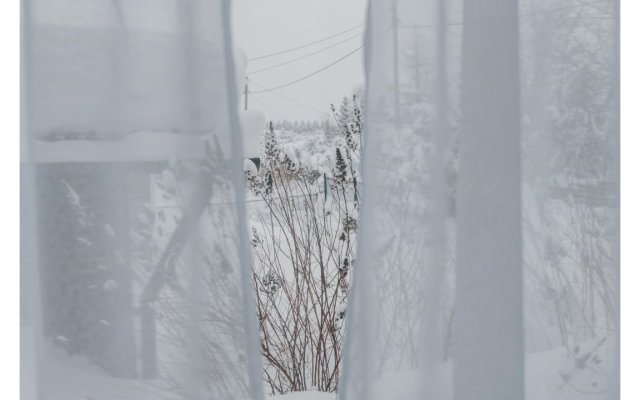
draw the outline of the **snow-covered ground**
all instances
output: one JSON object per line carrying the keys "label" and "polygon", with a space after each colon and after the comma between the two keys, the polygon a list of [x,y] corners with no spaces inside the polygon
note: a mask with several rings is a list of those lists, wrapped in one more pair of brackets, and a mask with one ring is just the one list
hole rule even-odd
{"label": "snow-covered ground", "polygon": [[[582,344],[568,352],[566,348],[557,348],[543,352],[528,355],[526,361],[526,398],[531,399],[557,400],[604,399],[608,376],[613,363],[609,356],[613,353],[612,349],[613,343],[605,341],[599,350],[593,351],[598,341],[591,341]],[[176,395],[160,390],[161,382],[119,379],[108,376],[104,371],[88,362],[84,357],[68,355],[62,348],[51,343],[46,343],[38,361],[39,385],[42,391],[41,398],[53,400],[116,400],[131,399],[140,400],[163,399],[179,399]],[[374,384],[378,398],[380,394],[379,390],[390,395],[386,398],[403,399],[403,394],[414,392],[416,383],[422,379],[418,371],[408,371],[387,375],[386,379]],[[21,396],[22,400],[37,400],[33,378],[35,373],[32,347],[23,329],[22,379]],[[272,400],[332,400],[336,397],[335,393],[326,393],[314,391],[306,391],[266,397]],[[451,380],[452,363],[447,363],[442,366],[442,381],[446,388]],[[601,361],[597,363],[589,363],[582,367],[579,360],[587,353],[596,354]]]}
{"label": "snow-covered ground", "polygon": [[289,158],[297,163],[301,167],[310,170],[316,170],[321,173],[329,173],[335,162],[336,148],[345,148],[345,142],[343,136],[328,137],[323,131],[295,132],[284,130],[275,130],[275,137],[281,149]]}
{"label": "snow-covered ground", "polygon": [[268,399],[273,400],[332,400],[336,399],[336,393],[330,393],[314,391],[306,391],[304,392],[294,392],[283,395],[269,396]]}
{"label": "snow-covered ground", "polygon": [[162,395],[166,395],[153,386],[152,382],[119,379],[108,376],[104,371],[89,362],[85,357],[68,355],[64,349],[52,343],[44,343],[43,347],[36,358],[32,344],[27,334],[27,328],[23,327],[22,332],[21,355],[21,400],[30,400],[48,399],[55,400],[89,400],[128,399],[145,400],[158,399]]}

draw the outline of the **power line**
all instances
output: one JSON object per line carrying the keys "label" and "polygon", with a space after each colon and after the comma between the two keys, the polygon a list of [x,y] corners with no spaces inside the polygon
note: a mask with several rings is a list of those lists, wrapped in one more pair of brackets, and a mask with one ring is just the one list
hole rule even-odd
{"label": "power line", "polygon": [[298,105],[308,109],[317,113],[323,115],[326,113],[318,110],[312,107],[297,101],[279,93],[274,91],[266,92],[269,94],[275,95],[291,102]]}
{"label": "power line", "polygon": [[357,37],[361,37],[363,33],[359,32],[358,34],[350,36],[342,40],[331,45],[318,50],[284,62],[278,64],[263,68],[253,71],[247,72],[247,75],[253,74],[269,70],[285,65],[295,62],[322,52],[337,46],[350,40]]}
{"label": "power line", "polygon": [[283,121],[287,120],[283,116],[276,112],[265,104],[264,102],[260,100],[258,96],[254,96],[254,99],[265,108],[265,109],[273,114],[279,118]]}
{"label": "power line", "polygon": [[364,44],[358,47],[340,58],[316,71],[281,85],[275,87],[253,92],[254,94],[268,92],[289,86],[309,78],[323,71],[340,62],[359,51],[364,47]]}
{"label": "power line", "polygon": [[352,31],[363,26],[364,22],[353,27],[321,39],[311,42],[295,47],[289,49],[276,52],[253,58],[249,58],[248,61],[253,61],[270,57],[287,53],[303,48],[319,43],[323,42],[341,35],[348,32]]}
{"label": "power line", "polygon": [[[345,55],[329,64],[313,72],[294,80],[278,86],[270,88],[266,88],[260,85],[257,85],[263,88],[263,90],[250,92],[256,94],[270,92],[279,89],[290,86],[294,84],[309,78],[323,71],[340,62],[364,48],[365,44],[361,44],[361,45]],[[390,30],[393,27],[390,27],[385,30],[379,33],[383,34]],[[283,98],[285,96],[279,95]],[[304,107],[311,108],[306,106]],[[321,112],[316,110],[314,111]],[[298,104],[302,105],[301,103]]]}
{"label": "power line", "polygon": [[[298,105],[308,109],[324,116],[325,112],[316,109],[316,108],[309,106],[290,97],[284,95],[280,93],[273,91],[268,91],[270,92],[266,92],[266,93],[277,96],[290,102]],[[251,79],[248,81],[263,89],[267,89],[266,87],[258,83]],[[256,93],[254,92],[248,92],[251,93]]]}

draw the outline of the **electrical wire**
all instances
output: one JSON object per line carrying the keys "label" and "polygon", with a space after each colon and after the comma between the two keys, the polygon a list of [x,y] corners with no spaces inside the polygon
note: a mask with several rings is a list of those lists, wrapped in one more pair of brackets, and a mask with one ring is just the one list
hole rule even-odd
{"label": "electrical wire", "polygon": [[[355,49],[329,64],[313,72],[289,82],[275,87],[269,88],[263,88],[263,90],[250,92],[256,94],[270,92],[279,89],[290,86],[299,82],[307,79],[333,66],[346,59],[360,50],[364,48],[365,44],[363,43]],[[388,31],[393,27],[389,27],[389,28],[379,33],[382,35]]]}
{"label": "electrical wire", "polygon": [[363,44],[338,59],[327,65],[311,73],[301,77],[294,80],[278,86],[262,90],[252,92],[255,94],[268,92],[282,88],[287,87],[299,82],[307,79],[333,66],[346,59],[360,50],[365,46]]}
{"label": "electrical wire", "polygon": [[[273,91],[268,91],[270,92],[265,92],[265,93],[277,96],[290,102],[298,105],[308,109],[317,113],[321,115],[325,115],[323,114],[327,113],[316,109],[290,97],[284,95],[280,93]],[[248,81],[263,89],[266,89],[266,87],[256,82],[252,79],[248,79]],[[249,91],[250,95],[256,92]]]}
{"label": "electrical wire", "polygon": [[283,116],[276,112],[265,104],[264,102],[260,100],[258,96],[254,96],[253,99],[255,100],[265,108],[265,109],[273,114],[279,118],[283,121],[287,120]]}
{"label": "electrical wire", "polygon": [[355,26],[327,37],[288,49],[248,59],[248,61],[253,61],[262,59],[278,55],[284,54],[307,47],[311,46],[315,44],[323,42],[342,35],[346,33],[354,30],[363,26],[364,22]]}
{"label": "electrical wire", "polygon": [[301,60],[320,53],[337,46],[348,41],[357,37],[361,37],[363,34],[363,32],[359,32],[358,34],[350,36],[342,40],[331,45],[318,50],[284,62],[274,65],[256,70],[248,72],[247,71],[247,75],[249,75],[269,70],[285,65]]}

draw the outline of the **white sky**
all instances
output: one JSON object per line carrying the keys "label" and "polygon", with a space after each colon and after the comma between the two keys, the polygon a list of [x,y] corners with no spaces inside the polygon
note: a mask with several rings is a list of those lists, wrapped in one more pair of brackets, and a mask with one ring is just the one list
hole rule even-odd
{"label": "white sky", "polygon": [[[234,40],[245,52],[248,58],[257,57],[294,47],[326,37],[364,23],[366,10],[366,0],[234,0],[233,5]],[[329,103],[337,104],[343,96],[350,94],[353,88],[364,81],[363,51],[359,51],[332,67],[299,83],[274,91],[322,112],[329,113]],[[266,88],[275,87],[311,73],[342,57],[362,44],[362,37],[356,37],[319,54],[267,71],[248,76]],[[307,120],[320,119],[321,114],[270,93],[249,95],[249,108],[263,111],[268,119]],[[289,53],[251,62],[246,70],[250,71],[274,65],[315,51],[341,41],[364,30],[364,26],[332,39]],[[250,84],[250,90],[260,90],[258,86]]]}

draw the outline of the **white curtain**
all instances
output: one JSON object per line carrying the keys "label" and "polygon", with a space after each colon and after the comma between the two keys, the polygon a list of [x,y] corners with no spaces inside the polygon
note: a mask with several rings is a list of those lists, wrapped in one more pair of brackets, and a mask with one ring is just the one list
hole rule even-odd
{"label": "white curtain", "polygon": [[618,1],[408,0],[371,0],[369,6],[366,48],[367,87],[361,225],[353,288],[349,304],[341,397],[345,399],[541,399],[618,398],[618,79]]}
{"label": "white curtain", "polygon": [[[356,262],[346,317],[347,326],[338,396],[343,399],[569,400],[619,398],[619,251],[618,0],[369,0],[365,45],[366,93],[362,172],[362,201]],[[262,399],[263,387],[244,202],[245,189],[237,95],[244,64],[234,49],[230,25],[230,0],[22,0],[22,254],[21,327],[22,391],[24,399]]]}
{"label": "white curtain", "polygon": [[23,205],[22,387],[24,399],[185,398],[262,399],[261,372],[253,298],[249,283],[250,265],[244,208],[244,180],[236,96],[238,75],[231,35],[229,1],[219,0],[24,0],[22,25],[23,57],[22,197]]}

